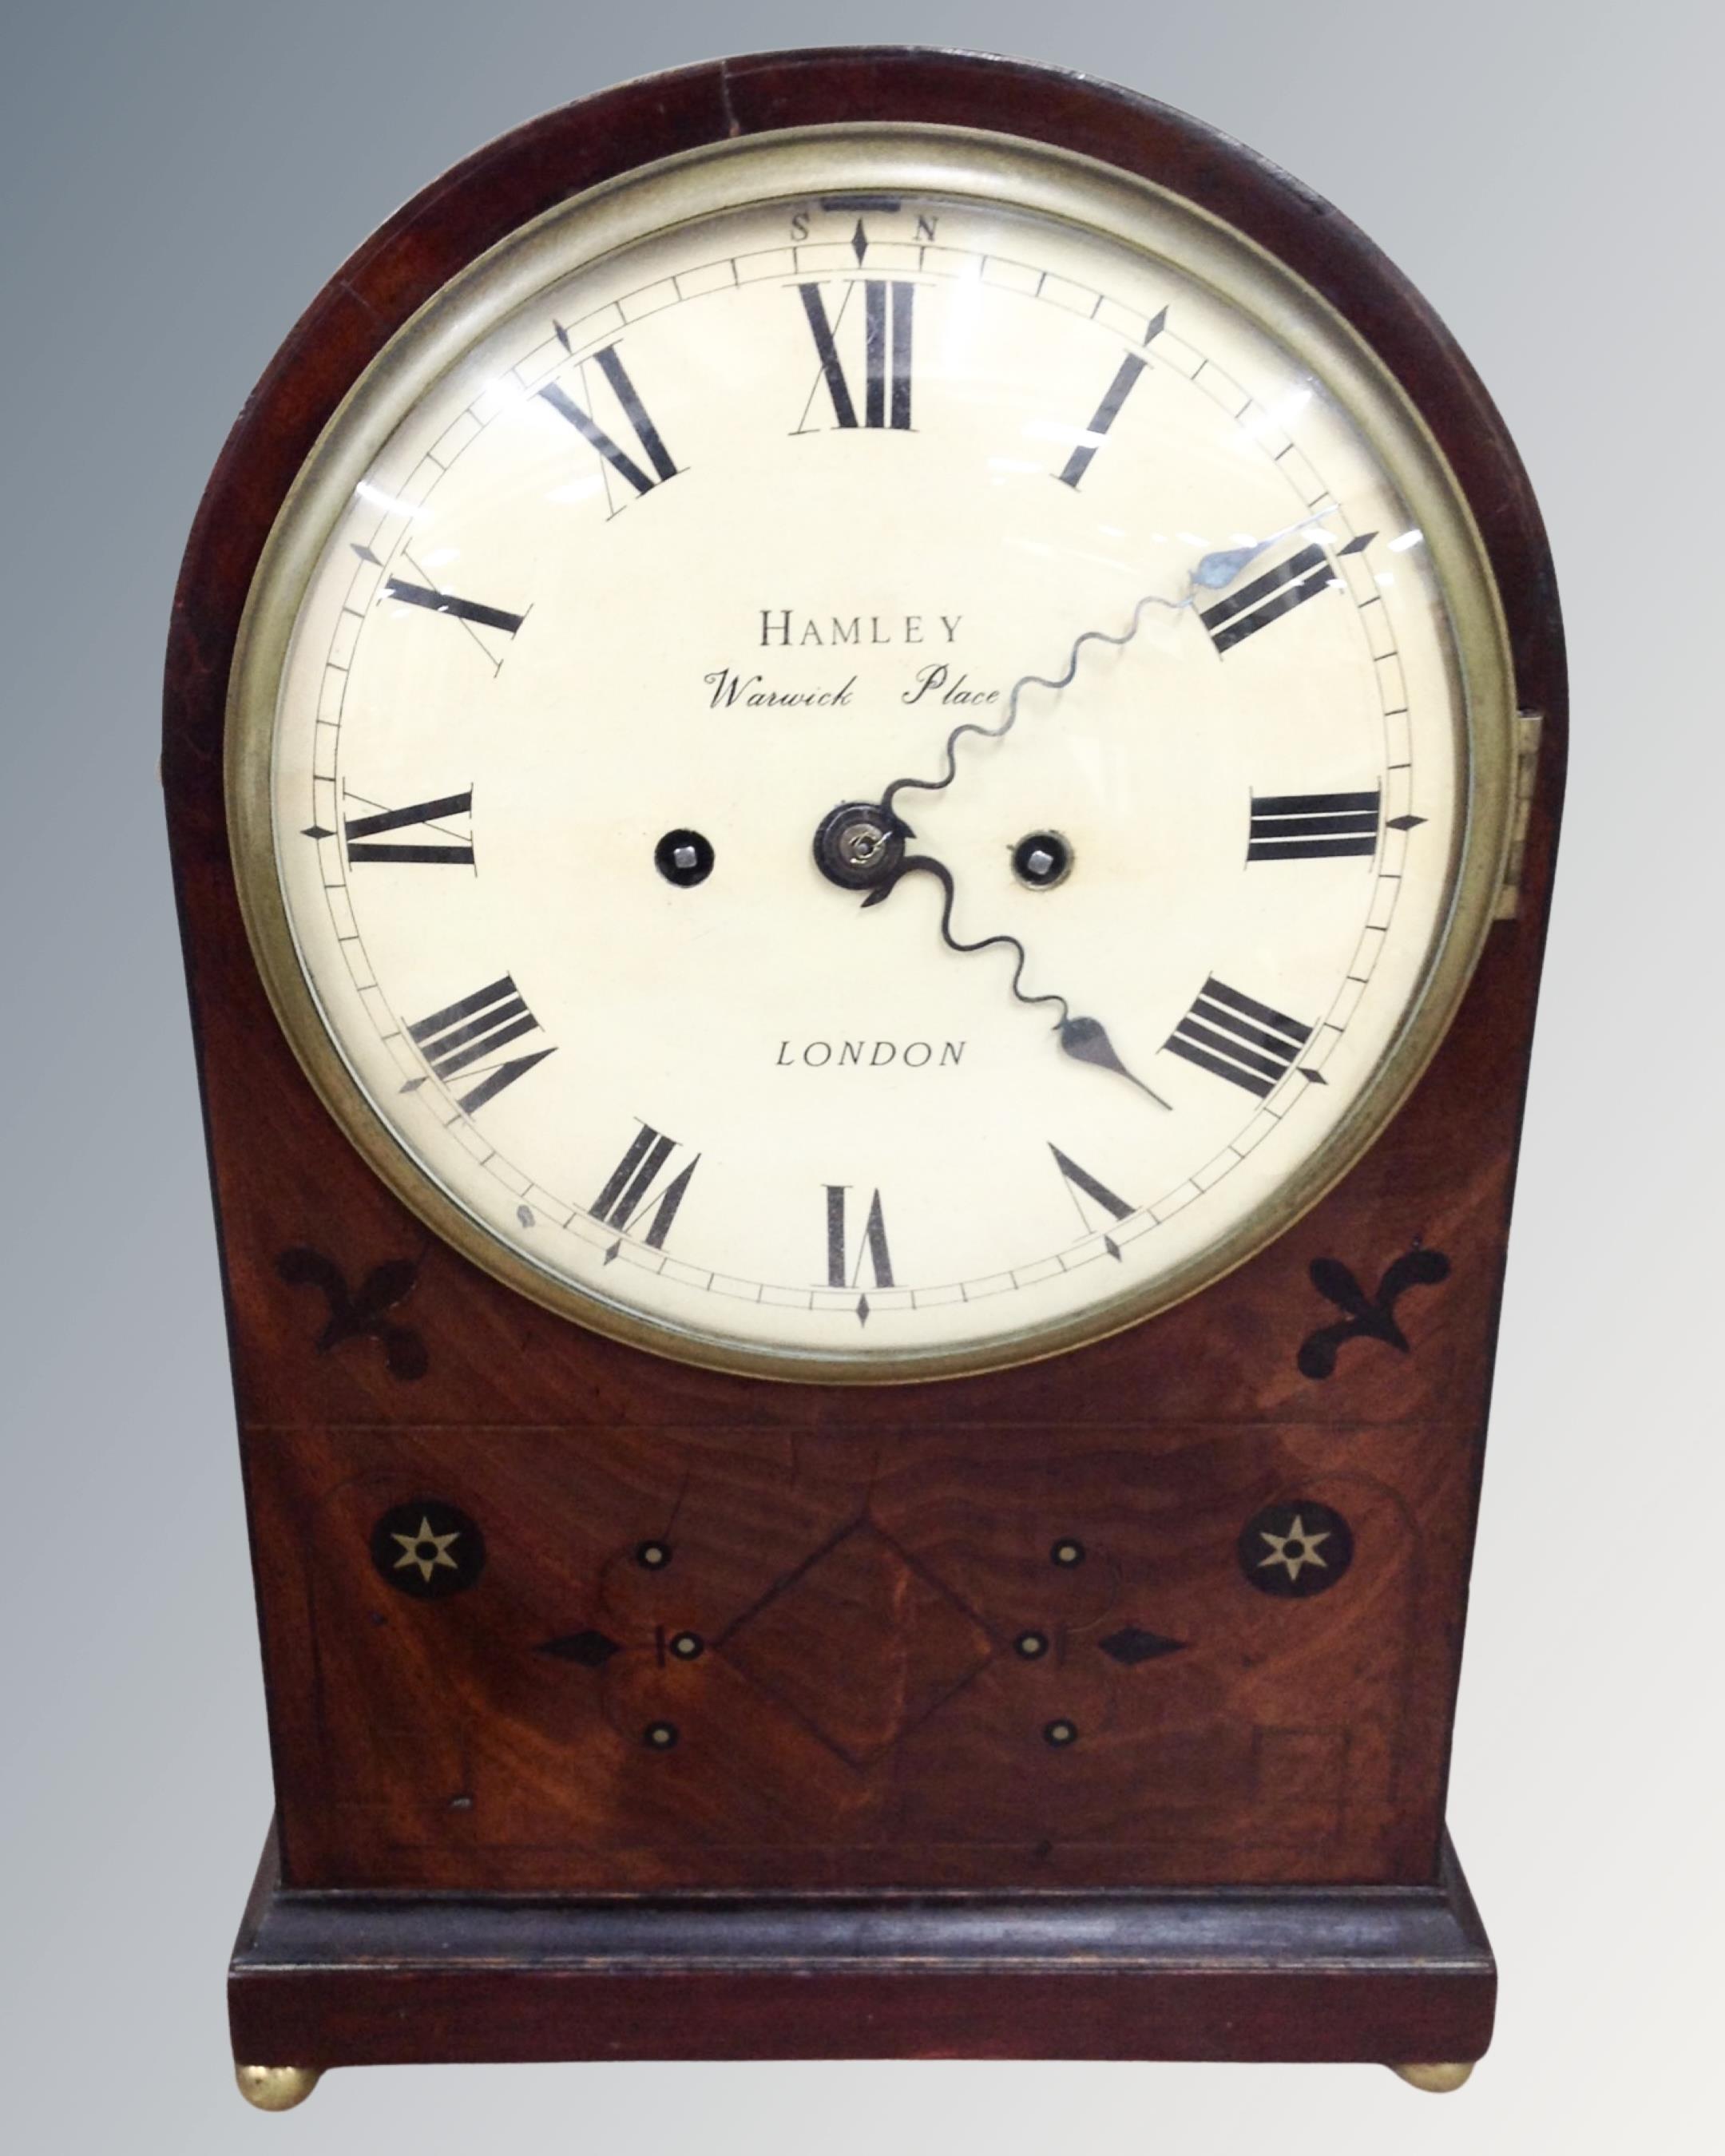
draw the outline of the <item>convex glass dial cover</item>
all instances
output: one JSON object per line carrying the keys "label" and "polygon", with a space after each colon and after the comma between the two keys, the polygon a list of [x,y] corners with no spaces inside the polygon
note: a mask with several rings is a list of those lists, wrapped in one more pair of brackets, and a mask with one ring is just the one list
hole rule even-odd
{"label": "convex glass dial cover", "polygon": [[1042,1355],[1126,1323],[1213,1279],[1285,1226],[1355,1158],[1417,1075],[1464,987],[1502,868],[1511,719],[1495,593],[1457,490],[1391,379],[1317,297],[1245,240],[1167,195],[1029,145],[936,130],[824,129],[701,153],[561,208],[491,253],[407,326],[347,400],[281,517],[254,585],[234,680],[230,773],[242,896],[268,983],[305,1065],[367,1158],[436,1228],[521,1290],[648,1348],[767,1374],[888,1380]]}

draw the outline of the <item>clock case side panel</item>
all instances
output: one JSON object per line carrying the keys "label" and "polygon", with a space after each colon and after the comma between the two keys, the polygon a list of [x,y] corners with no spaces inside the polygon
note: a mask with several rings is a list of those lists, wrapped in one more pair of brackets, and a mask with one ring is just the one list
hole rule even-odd
{"label": "clock case side panel", "polygon": [[[1385,1817],[1332,1842],[1319,1876],[1431,1883],[1439,1875],[1443,1791],[1514,1165],[1561,793],[1564,711],[1561,638],[1549,558],[1526,477],[1486,395],[1430,311],[1361,234],[1301,186],[1207,128],[1125,92],[1016,63],[888,49],[762,55],[640,82],[543,117],[479,152],[409,204],[358,251],[305,313],[238,420],[198,516],[176,599],[168,663],[163,772],[222,1244],[289,1886],[580,1890],[595,1881],[580,1848],[480,1850],[457,1834],[404,1851],[395,1789],[379,1809],[342,1805],[326,1730],[365,1722],[374,1694],[323,1656],[307,1522],[367,1471],[403,1501],[534,1452],[554,1432],[547,1532],[608,1446],[707,1457],[728,1430],[830,1460],[835,1491],[875,1446],[910,1428],[958,1434],[957,1453],[931,1457],[906,1486],[902,1518],[938,1517],[959,1550],[999,1534],[976,1462],[1010,1454],[1044,1476],[1051,1522],[1101,1458],[1139,1463],[1146,1517],[1193,1486],[1228,1496],[1230,1533],[1257,1504],[1300,1493],[1342,1445],[1361,1476],[1419,1526],[1395,1578],[1419,1597],[1416,1650],[1384,1707],[1395,1757]],[[522,221],[635,165],[743,134],[860,119],[985,127],[1075,150],[1183,193],[1276,253],[1350,320],[1414,398],[1463,487],[1496,567],[1523,706],[1543,720],[1516,920],[1494,929],[1458,1019],[1414,1096],[1371,1152],[1307,1218],[1218,1288],[1115,1339],[1027,1369],[929,1388],[839,1390],[765,1384],[659,1361],[538,1311],[433,1240],[369,1172],[315,1098],[270,1014],[234,899],[222,787],[227,675],[250,578],[277,509],[325,422],[387,339],[444,281]],[[1398,1259],[1422,1248],[1445,1259],[1443,1285],[1406,1296],[1390,1332],[1343,1337],[1327,1376],[1309,1374],[1339,1311],[1316,1285],[1315,1263],[1347,1267],[1370,1301]],[[1235,1845],[1133,1859],[1143,1876],[1233,1879],[1286,1862],[1246,1834]],[[1035,1883],[1024,1845],[1011,1844],[960,1882]],[[1258,1448],[1239,1488],[1208,1463],[1241,1440]],[[506,1700],[516,1680],[500,1642],[474,1668]],[[880,1883],[927,1880],[908,1855]],[[845,1643],[858,1667],[880,1650],[861,1633]],[[706,1885],[696,1849],[676,1884]],[[1343,1681],[1344,1627],[1330,1667]]]}

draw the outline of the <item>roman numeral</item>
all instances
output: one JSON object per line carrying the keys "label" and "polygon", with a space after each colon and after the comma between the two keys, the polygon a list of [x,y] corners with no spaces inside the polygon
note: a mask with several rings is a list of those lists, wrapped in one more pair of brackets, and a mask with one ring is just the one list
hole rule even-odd
{"label": "roman numeral", "polygon": [[1108,388],[1058,478],[1076,490],[1147,362],[1137,354],[1128,354],[1122,362]]}
{"label": "roman numeral", "polygon": [[[595,352],[592,357],[611,388],[659,483],[677,475],[678,470],[639,398],[615,346]],[[557,383],[543,386],[537,393],[567,421],[639,496],[650,490],[655,483],[641,465]]]}
{"label": "roman numeral", "polygon": [[[679,1142],[644,1122],[597,1197],[591,1209],[595,1220],[627,1233],[649,1203],[655,1209],[644,1240],[652,1249],[662,1248],[701,1158],[697,1154],[656,1196],[653,1186]],[[607,1263],[616,1255],[616,1245],[607,1255]]]}
{"label": "roman numeral", "polygon": [[870,1264],[877,1287],[891,1287],[894,1282],[880,1191],[873,1192],[862,1240],[855,1268],[848,1265],[846,1214],[847,1187],[826,1186],[827,1268],[828,1285],[837,1289],[856,1285],[865,1258]]}
{"label": "roman numeral", "polygon": [[[865,385],[863,427],[908,429],[911,427],[911,360],[914,285],[906,281],[869,279],[861,282],[864,302]],[[859,424],[856,408],[838,349],[836,334],[857,285],[848,285],[835,322],[829,322],[819,285],[808,282],[798,287],[838,427],[855,429]]]}
{"label": "roman numeral", "polygon": [[1314,543],[1300,550],[1287,561],[1210,606],[1199,609],[1199,616],[1219,654],[1223,654],[1266,625],[1282,618],[1324,590],[1340,586],[1323,546]]}
{"label": "roman numeral", "polygon": [[[408,1028],[434,1075],[446,1083],[538,1026],[510,976],[506,975]],[[548,1048],[506,1061],[477,1075],[480,1081],[457,1101],[458,1107],[470,1115],[555,1050]]]}
{"label": "roman numeral", "polygon": [[1381,805],[1381,788],[1373,791],[1282,796],[1254,796],[1251,803],[1247,862],[1351,856],[1371,857],[1376,852]]}
{"label": "roman numeral", "polygon": [[429,586],[410,583],[391,576],[385,585],[385,596],[472,625],[501,630],[512,637],[520,629],[526,617],[455,596]]}
{"label": "roman numeral", "polygon": [[1117,1221],[1129,1217],[1135,1209],[1050,1142],[1050,1150],[1060,1173],[1073,1190],[1091,1199]]}
{"label": "roman numeral", "polygon": [[[1050,1153],[1067,1185],[1082,1229],[1086,1235],[1095,1232],[1093,1222],[1082,1200],[1087,1199],[1117,1222],[1127,1219],[1136,1209],[1050,1141]],[[1111,1236],[1103,1234],[1104,1245],[1109,1254],[1118,1260],[1122,1254]]]}
{"label": "roman numeral", "polygon": [[472,865],[475,857],[471,841],[461,842],[456,834],[445,834],[444,842],[416,841],[374,844],[384,834],[420,826],[438,829],[444,819],[470,814],[472,794],[470,788],[460,793],[403,808],[346,819],[343,827],[350,865],[383,862],[463,865]]}
{"label": "roman numeral", "polygon": [[1164,1047],[1190,1062],[1260,1096],[1267,1096],[1288,1070],[1315,1029],[1246,996],[1211,977]]}

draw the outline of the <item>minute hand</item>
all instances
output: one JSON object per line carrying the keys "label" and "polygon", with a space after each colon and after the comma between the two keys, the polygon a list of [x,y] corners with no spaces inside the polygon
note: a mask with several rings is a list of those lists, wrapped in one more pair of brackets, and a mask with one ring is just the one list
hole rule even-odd
{"label": "minute hand", "polygon": [[1205,553],[1189,573],[1187,591],[1178,600],[1148,593],[1137,601],[1124,631],[1117,634],[1094,628],[1080,634],[1070,648],[1064,672],[1057,678],[1026,673],[1011,685],[1004,719],[995,727],[965,721],[951,731],[943,748],[943,775],[930,780],[906,776],[893,781],[880,797],[880,807],[887,820],[903,830],[894,808],[895,798],[902,790],[942,791],[952,784],[957,774],[956,747],[966,735],[1003,740],[1016,724],[1021,696],[1029,687],[1044,687],[1058,694],[1075,680],[1084,648],[1092,642],[1122,649],[1136,639],[1147,612],[1155,608],[1178,614],[1193,608],[1200,593],[1215,593],[1233,583],[1251,562],[1282,540],[1311,526],[1334,511],[1326,510],[1258,541]]}
{"label": "minute hand", "polygon": [[957,773],[956,747],[968,735],[1004,740],[1017,722],[1020,697],[1025,690],[1036,685],[1059,692],[1075,680],[1083,648],[1093,642],[1123,648],[1137,636],[1145,613],[1154,607],[1179,613],[1193,603],[1192,593],[1176,602],[1157,595],[1146,595],[1137,603],[1126,630],[1119,635],[1093,629],[1081,634],[1072,644],[1065,671],[1059,678],[1026,674],[1017,680],[1009,689],[1006,712],[999,726],[987,726],[975,721],[963,722],[950,732],[943,748],[943,775],[930,780],[906,776],[893,781],[880,797],[880,806],[886,817],[897,824],[894,804],[896,795],[903,790],[942,791],[952,783]]}

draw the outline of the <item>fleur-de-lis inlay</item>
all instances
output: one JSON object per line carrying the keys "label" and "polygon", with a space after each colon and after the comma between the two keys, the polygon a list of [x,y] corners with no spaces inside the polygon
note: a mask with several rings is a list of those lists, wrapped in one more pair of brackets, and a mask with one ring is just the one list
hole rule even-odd
{"label": "fleur-de-lis inlay", "polygon": [[1301,1343],[1296,1360],[1300,1372],[1312,1380],[1327,1379],[1333,1373],[1340,1348],[1352,1339],[1374,1339],[1407,1354],[1411,1346],[1395,1319],[1396,1304],[1409,1287],[1437,1286],[1449,1276],[1451,1264],[1445,1255],[1417,1244],[1385,1269],[1373,1296],[1368,1296],[1352,1270],[1339,1260],[1325,1257],[1313,1260],[1308,1270],[1314,1287],[1348,1315],[1343,1321],[1312,1331]]}
{"label": "fleur-de-lis inlay", "polygon": [[402,1302],[413,1289],[421,1262],[418,1259],[389,1260],[371,1269],[356,1293],[349,1290],[344,1272],[332,1260],[309,1246],[295,1246],[281,1253],[275,1262],[278,1276],[290,1286],[313,1286],[323,1292],[329,1317],[315,1344],[318,1353],[327,1353],[350,1339],[370,1337],[381,1344],[390,1375],[401,1381],[416,1380],[426,1375],[429,1358],[419,1332],[388,1319],[383,1314]]}

